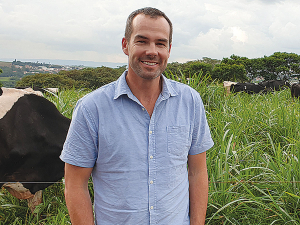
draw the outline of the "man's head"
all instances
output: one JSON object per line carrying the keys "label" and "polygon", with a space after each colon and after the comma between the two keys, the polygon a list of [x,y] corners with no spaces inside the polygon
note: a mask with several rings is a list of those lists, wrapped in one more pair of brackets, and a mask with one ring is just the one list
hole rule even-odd
{"label": "man's head", "polygon": [[168,23],[170,27],[169,42],[171,45],[172,41],[173,27],[171,22],[169,18],[165,15],[165,13],[155,8],[147,7],[133,11],[133,12],[128,16],[126,24],[125,33],[125,38],[129,41],[131,37],[131,35],[133,31],[133,20],[137,15],[142,14],[149,16],[152,18],[162,17],[165,18]]}
{"label": "man's head", "polygon": [[123,51],[128,57],[128,77],[137,76],[144,79],[151,80],[158,78],[166,68],[169,56],[170,56],[171,45],[170,38],[172,35],[170,22],[166,18],[165,14],[156,9],[150,8],[145,8],[133,12],[127,21],[125,36],[122,40],[122,47]]}

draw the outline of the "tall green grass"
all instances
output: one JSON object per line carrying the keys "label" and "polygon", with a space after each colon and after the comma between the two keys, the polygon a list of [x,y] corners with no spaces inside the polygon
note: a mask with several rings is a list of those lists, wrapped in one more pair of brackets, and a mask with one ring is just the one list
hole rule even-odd
{"label": "tall green grass", "polygon": [[[188,84],[199,92],[205,105],[206,113],[215,145],[207,153],[207,161],[209,177],[209,199],[206,224],[300,224],[300,166],[298,160],[300,156],[300,102],[291,99],[290,91],[286,90],[262,95],[248,95],[243,93],[226,95],[222,85],[201,74],[196,74],[188,80],[182,75],[178,77],[172,74],[166,74],[170,78]],[[44,201],[37,209],[37,216],[32,215],[27,208],[25,201],[17,200],[4,191],[0,192],[0,224],[69,224],[69,219],[63,196],[63,184],[59,183],[47,188],[44,194]],[[63,90],[56,96],[47,96],[65,116],[70,118],[77,99],[89,92],[77,90]]]}

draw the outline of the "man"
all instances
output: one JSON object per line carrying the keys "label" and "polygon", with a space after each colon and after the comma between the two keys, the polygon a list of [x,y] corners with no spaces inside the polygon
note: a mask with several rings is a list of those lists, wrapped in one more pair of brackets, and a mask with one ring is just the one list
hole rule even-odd
{"label": "man", "polygon": [[186,85],[166,79],[162,74],[167,65],[167,61],[170,55],[172,36],[172,24],[163,12],[153,8],[144,8],[133,12],[127,19],[125,36],[122,40],[122,50],[128,57],[128,70],[116,81],[100,88],[79,100],[74,111],[72,121],[61,157],[65,163],[65,196],[72,224],[94,224],[93,211],[87,185],[91,173],[93,178],[94,188],[94,203],[95,223],[108,225],[123,224],[135,225],[156,224],[172,225],[199,224],[204,224],[208,197],[208,182],[205,151],[212,147],[213,143],[207,123],[204,108],[199,94],[194,90]]}

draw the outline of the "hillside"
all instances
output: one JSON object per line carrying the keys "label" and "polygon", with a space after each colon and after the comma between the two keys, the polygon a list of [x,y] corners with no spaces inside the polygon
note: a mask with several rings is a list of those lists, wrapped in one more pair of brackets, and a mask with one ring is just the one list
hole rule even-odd
{"label": "hillside", "polygon": [[0,61],[0,67],[3,71],[4,72],[0,74],[0,82],[6,87],[15,87],[16,82],[25,76],[30,75],[42,73],[43,74],[57,74],[61,71],[67,71],[77,69],[82,69],[86,67],[82,66],[72,66],[58,65],[48,64],[36,62],[23,62],[15,60],[12,62],[6,62]]}
{"label": "hillside", "polygon": [[0,61],[0,68],[4,67],[8,67],[11,68],[12,67],[12,63],[10,62],[4,62]]}

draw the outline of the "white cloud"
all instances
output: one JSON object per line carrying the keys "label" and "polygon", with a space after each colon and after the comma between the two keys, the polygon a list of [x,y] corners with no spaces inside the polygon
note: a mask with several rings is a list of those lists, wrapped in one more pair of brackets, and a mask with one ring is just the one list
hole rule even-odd
{"label": "white cloud", "polygon": [[161,1],[155,0],[149,1],[130,0],[126,2],[119,0],[55,0],[49,1],[27,0],[12,0],[8,1],[0,0],[0,58],[21,58],[68,59],[90,61],[126,62],[127,58],[121,50],[121,39],[124,34],[124,29],[127,16],[135,9],[147,6],[157,7],[166,13],[172,21],[174,26],[173,45],[170,61],[182,61],[198,59],[205,57],[221,59],[234,54],[251,58],[272,54],[277,51],[295,52],[300,55],[300,24],[300,4],[293,0],[278,1],[258,0],[231,0],[227,1],[217,0],[169,0]]}
{"label": "white cloud", "polygon": [[248,37],[245,31],[244,31],[239,27],[231,27],[231,28],[233,35],[231,38],[231,40],[233,40],[235,42],[240,42],[244,43],[247,42],[248,38]]}

